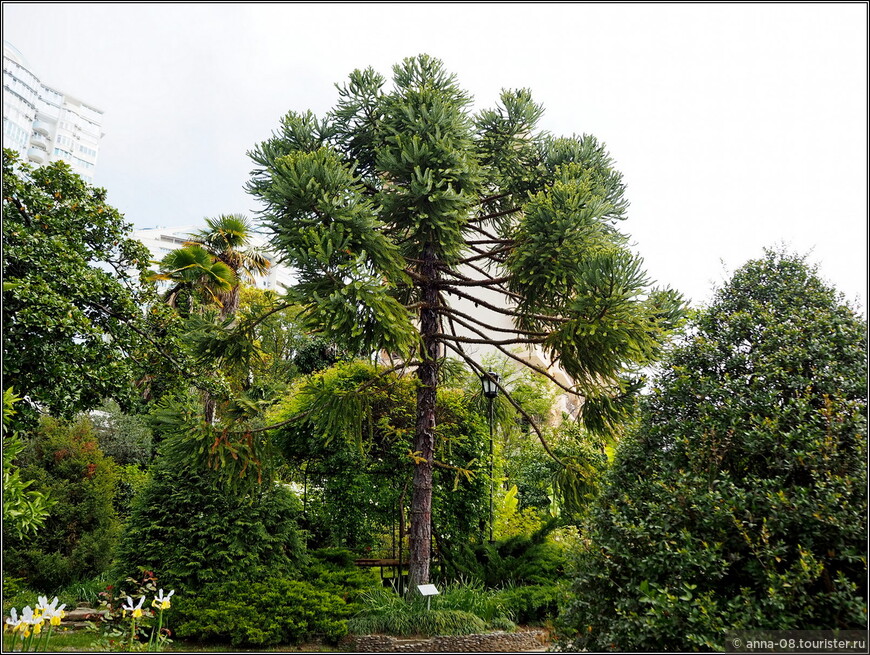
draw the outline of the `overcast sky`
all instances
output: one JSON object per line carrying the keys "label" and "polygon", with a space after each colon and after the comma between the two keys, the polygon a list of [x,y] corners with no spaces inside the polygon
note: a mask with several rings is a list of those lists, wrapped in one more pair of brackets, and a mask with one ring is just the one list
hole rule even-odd
{"label": "overcast sky", "polygon": [[336,86],[354,69],[371,66],[389,78],[393,63],[424,52],[442,59],[481,108],[495,105],[500,88],[528,87],[546,110],[541,127],[557,135],[592,133],[606,144],[624,176],[631,205],[625,226],[652,277],[700,303],[740,265],[779,243],[806,255],[846,297],[866,307],[867,260],[868,54],[867,3],[769,4],[378,3],[202,4],[22,3],[3,3],[3,38],[19,49],[41,80],[106,112],[95,183],[108,189],[109,199],[136,227],[188,225],[222,213],[254,213],[259,205],[243,191],[252,166],[246,152],[270,135],[287,110],[326,112],[337,100]]}

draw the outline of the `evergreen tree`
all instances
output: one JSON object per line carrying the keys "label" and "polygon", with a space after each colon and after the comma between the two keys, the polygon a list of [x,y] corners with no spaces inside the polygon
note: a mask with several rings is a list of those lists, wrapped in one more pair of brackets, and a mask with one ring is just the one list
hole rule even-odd
{"label": "evergreen tree", "polygon": [[[322,120],[309,113],[288,112],[275,135],[251,151],[256,166],[248,189],[265,204],[264,220],[274,233],[273,244],[298,271],[299,281],[289,296],[305,308],[302,315],[308,327],[327,334],[353,353],[382,350],[397,354],[406,366],[416,368],[418,387],[410,549],[411,585],[428,582],[436,393],[441,363],[450,351],[481,373],[486,373],[464,350],[470,344],[488,344],[517,360],[513,346],[538,346],[577,383],[562,389],[585,396],[590,409],[600,397],[608,407],[630,387],[626,377],[655,358],[665,333],[680,311],[677,293],[650,289],[639,259],[627,250],[627,237],[616,228],[628,209],[622,179],[602,145],[593,137],[554,138],[536,129],[542,110],[527,90],[503,91],[499,107],[472,115],[469,98],[439,61],[423,54],[394,66],[393,89],[372,69],[352,73],[336,107]],[[513,327],[499,328],[456,307],[464,298],[512,319]],[[617,416],[600,411],[588,414],[612,420]],[[506,300],[490,302],[487,293]]]}
{"label": "evergreen tree", "polygon": [[697,313],[652,390],[638,432],[622,441],[586,533],[586,545],[577,560],[573,599],[562,618],[571,650],[723,650],[726,630],[821,630],[866,628],[867,613],[866,324],[800,257],[772,252],[743,266],[707,307]]}
{"label": "evergreen tree", "polygon": [[[129,238],[130,227],[116,209],[106,204],[106,190],[88,186],[61,161],[35,169],[20,161],[15,151],[3,150],[3,170],[3,376],[5,383],[49,413],[69,417],[96,407],[108,396],[129,400],[133,380],[137,376],[135,354],[142,348],[142,333],[149,331],[139,304],[147,301],[153,289],[138,280],[147,267],[148,251],[141,243]],[[19,405],[21,418],[34,427],[36,413],[32,402]]]}

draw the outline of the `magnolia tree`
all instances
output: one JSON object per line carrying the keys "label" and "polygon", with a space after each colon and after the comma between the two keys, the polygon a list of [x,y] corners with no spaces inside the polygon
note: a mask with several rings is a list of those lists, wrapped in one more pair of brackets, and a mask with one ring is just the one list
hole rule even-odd
{"label": "magnolia tree", "polygon": [[[423,54],[394,66],[392,87],[374,70],[355,71],[339,90],[339,103],[322,120],[309,113],[288,112],[274,135],[249,153],[256,164],[248,188],[264,204],[263,219],[273,233],[273,244],[297,271],[299,283],[289,291],[290,299],[306,308],[302,315],[308,328],[325,333],[353,352],[386,351],[417,372],[418,388],[410,542],[410,584],[428,582],[431,532],[432,473],[439,369],[446,356],[457,356],[480,374],[486,373],[467,353],[468,344],[486,344],[517,360],[514,347],[537,347],[574,381],[554,383],[585,398],[585,421],[600,428],[616,417],[622,401],[633,387],[630,376],[655,358],[682,305],[678,293],[650,288],[639,259],[627,248],[627,236],[616,227],[627,217],[623,181],[604,148],[593,136],[555,138],[536,128],[543,111],[527,90],[504,91],[496,108],[471,113],[470,99],[439,61]],[[459,307],[469,300],[509,319],[502,328]]]}

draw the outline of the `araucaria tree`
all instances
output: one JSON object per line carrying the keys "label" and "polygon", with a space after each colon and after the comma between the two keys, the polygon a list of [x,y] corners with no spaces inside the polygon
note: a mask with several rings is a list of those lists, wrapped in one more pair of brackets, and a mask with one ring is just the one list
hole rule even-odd
{"label": "araucaria tree", "polygon": [[[353,72],[347,84],[339,87],[339,104],[321,120],[308,113],[288,112],[275,135],[250,152],[256,165],[248,190],[265,203],[264,220],[274,233],[273,243],[298,271],[299,282],[289,293],[303,307],[307,327],[326,333],[352,351],[387,351],[417,371],[418,393],[410,541],[410,584],[428,582],[436,391],[442,359],[451,353],[482,374],[484,370],[465,352],[467,344],[488,344],[515,358],[514,347],[538,347],[577,383],[564,389],[587,397],[590,418],[607,419],[631,385],[627,377],[655,357],[665,334],[681,310],[678,294],[650,289],[638,258],[631,254],[617,224],[625,218],[624,184],[602,145],[592,137],[554,138],[536,129],[542,110],[525,90],[503,92],[497,108],[471,114],[469,97],[437,60],[423,54],[394,66],[393,89],[385,89],[386,79],[371,69]],[[458,307],[467,300],[509,319],[503,328]]]}

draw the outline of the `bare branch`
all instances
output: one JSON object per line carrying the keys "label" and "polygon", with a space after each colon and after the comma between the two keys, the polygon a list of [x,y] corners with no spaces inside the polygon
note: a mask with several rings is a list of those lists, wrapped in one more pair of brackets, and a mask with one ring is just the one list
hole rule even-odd
{"label": "bare branch", "polygon": [[[497,287],[506,282],[510,281],[514,276],[505,276],[498,278],[492,278],[484,280],[460,279],[450,282],[442,282],[441,285],[446,284],[469,287],[484,286],[488,286],[492,285]],[[495,289],[500,291],[502,289]]]}
{"label": "bare branch", "polygon": [[539,344],[544,342],[543,338],[514,339],[500,340],[498,341],[486,338],[476,339],[439,333],[432,335],[435,338],[451,340],[462,343],[494,345],[492,346],[506,345]]}
{"label": "bare branch", "polygon": [[448,292],[459,297],[465,298],[497,313],[513,317],[529,317],[544,321],[563,323],[567,323],[569,319],[561,317],[536,314],[531,314],[525,315],[521,313],[500,308],[478,298],[465,293],[453,286],[442,285],[442,288]]}
{"label": "bare branch", "polygon": [[467,224],[465,227],[478,233],[490,239],[497,239],[499,238],[485,230],[479,226],[472,224]]}
{"label": "bare branch", "polygon": [[522,211],[522,207],[513,208],[490,214],[487,215],[474,217],[473,219],[469,219],[469,222],[482,222],[507,215]]}
{"label": "bare branch", "polygon": [[494,256],[496,255],[509,252],[513,246],[506,246],[488,251],[482,251],[471,245],[471,249],[479,254],[463,259],[458,262],[460,264],[465,264],[469,262],[488,258],[494,261],[501,261]]}
{"label": "bare branch", "polygon": [[[508,400],[515,409],[527,420],[532,427],[545,450],[550,457],[564,468],[569,468],[551,449],[539,427],[529,414],[517,403],[509,392],[497,380],[490,376],[490,380],[495,384]],[[449,342],[444,344],[456,352],[479,374],[486,375],[486,371],[479,365],[462,351],[453,347]]]}
{"label": "bare branch", "polygon": [[[580,395],[576,390],[566,386],[545,369],[528,361],[492,342],[488,342],[503,354],[508,357],[529,368],[542,375],[548,379],[561,389],[573,395],[579,396]],[[457,317],[456,321],[468,329],[485,338],[485,334],[471,325],[466,323]]]}
{"label": "bare branch", "polygon": [[444,306],[437,308],[442,312],[460,317],[472,322],[490,331],[503,332],[507,333],[520,334],[530,337],[547,337],[549,333],[541,332],[535,332],[511,328],[499,327],[479,320],[467,314],[449,306]]}

